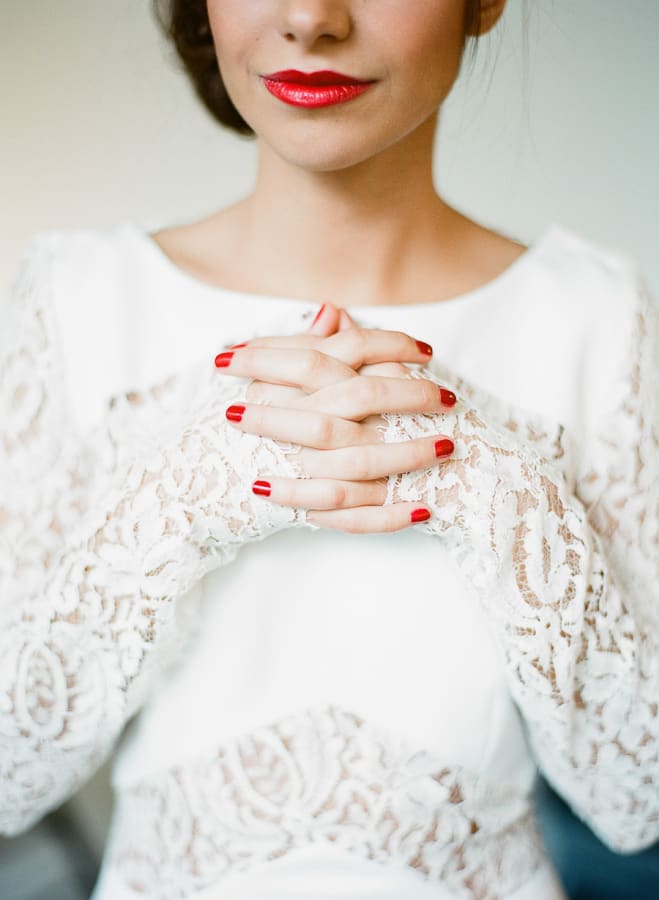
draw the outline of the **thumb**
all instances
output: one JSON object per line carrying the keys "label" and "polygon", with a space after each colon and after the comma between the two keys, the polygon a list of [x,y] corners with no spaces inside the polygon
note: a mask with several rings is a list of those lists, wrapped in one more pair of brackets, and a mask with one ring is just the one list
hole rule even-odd
{"label": "thumb", "polygon": [[346,330],[350,328],[356,328],[357,326],[353,319],[350,316],[343,308],[339,312],[339,325],[338,330],[341,331]]}
{"label": "thumb", "polygon": [[307,333],[323,337],[327,337],[335,333],[339,330],[340,312],[338,308],[328,303],[324,303],[319,309],[314,320],[308,329]]}

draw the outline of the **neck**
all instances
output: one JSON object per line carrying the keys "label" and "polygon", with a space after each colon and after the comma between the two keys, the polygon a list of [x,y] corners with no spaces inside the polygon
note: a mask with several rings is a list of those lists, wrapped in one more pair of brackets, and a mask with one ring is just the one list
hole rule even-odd
{"label": "neck", "polygon": [[241,258],[241,271],[256,273],[252,290],[349,306],[395,303],[415,284],[411,273],[418,272],[420,261],[437,255],[437,247],[450,242],[448,235],[458,214],[441,200],[434,189],[432,167],[436,119],[430,120],[403,141],[363,163],[339,171],[314,173],[284,161],[266,146],[260,146],[259,168],[254,192],[234,209],[238,226],[234,233],[239,236],[232,259]]}

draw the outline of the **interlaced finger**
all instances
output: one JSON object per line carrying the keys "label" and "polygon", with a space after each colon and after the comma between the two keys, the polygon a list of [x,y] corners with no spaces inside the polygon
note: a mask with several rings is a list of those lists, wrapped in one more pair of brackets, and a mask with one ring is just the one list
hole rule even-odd
{"label": "interlaced finger", "polygon": [[[245,397],[247,401],[283,407],[296,407],[299,401],[307,395],[299,388],[272,384],[266,381],[261,381],[253,379],[247,389]],[[376,364],[367,364],[361,367],[357,374],[396,378],[412,378],[410,370],[406,365],[397,363],[378,363]]]}
{"label": "interlaced finger", "polygon": [[430,512],[418,503],[401,502],[385,506],[366,506],[348,509],[339,509],[330,511],[316,510],[309,511],[306,516],[308,522],[321,527],[351,533],[387,533],[400,531],[430,518]]}
{"label": "interlaced finger", "polygon": [[258,337],[248,341],[243,349],[281,349],[285,350],[312,349],[328,354],[357,370],[366,364],[393,362],[404,362],[420,364],[427,363],[432,353],[432,348],[425,342],[412,337],[402,332],[377,329],[350,328],[325,337],[307,333],[284,336]]}
{"label": "interlaced finger", "polygon": [[297,455],[297,461],[307,476],[313,478],[330,478],[343,480],[366,481],[427,468],[448,457],[453,453],[454,447],[452,441],[445,434],[390,443],[380,442],[376,444],[368,443],[336,449],[322,450],[304,447]]}
{"label": "interlaced finger", "polygon": [[260,404],[234,404],[228,408],[226,414],[230,422],[242,430],[274,439],[281,442],[297,444],[303,447],[321,450],[340,448],[356,449],[359,445],[379,440],[376,428],[359,424],[342,418],[311,410],[296,409],[292,415],[290,409]]}
{"label": "interlaced finger", "polygon": [[390,363],[383,363],[365,364],[358,370],[358,374],[366,376],[396,377],[399,378],[404,377],[411,378],[411,371],[407,365],[399,363],[392,362]]}
{"label": "interlaced finger", "polygon": [[270,348],[254,349],[247,347],[217,355],[215,363],[218,370],[234,376],[251,378],[276,384],[297,387],[308,393],[340,381],[357,377],[354,368],[334,357],[315,349],[301,348],[294,352],[284,348]]}
{"label": "interlaced finger", "polygon": [[456,397],[453,392],[426,379],[417,379],[371,376],[361,376],[326,388],[305,397],[293,398],[292,405],[296,408],[321,410],[325,413],[360,422],[368,416],[387,412],[406,413],[434,413],[446,411],[455,405]]}
{"label": "interlaced finger", "polygon": [[324,350],[357,370],[367,364],[402,362],[421,364],[427,363],[432,354],[432,348],[426,343],[402,332],[377,329],[368,329],[350,328],[323,339],[327,349]]}
{"label": "interlaced finger", "polygon": [[249,402],[281,407],[296,408],[305,397],[307,396],[303,390],[295,387],[273,384],[263,381],[253,380],[248,386],[245,395],[245,399]]}
{"label": "interlaced finger", "polygon": [[387,483],[385,479],[362,482],[322,478],[300,479],[265,476],[252,485],[253,493],[270,498],[271,502],[296,508],[324,510],[341,509],[364,506],[384,505],[387,494]]}

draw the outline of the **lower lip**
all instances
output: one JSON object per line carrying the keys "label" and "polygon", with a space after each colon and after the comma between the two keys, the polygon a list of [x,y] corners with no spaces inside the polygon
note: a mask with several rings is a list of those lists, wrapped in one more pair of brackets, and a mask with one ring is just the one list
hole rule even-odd
{"label": "lower lip", "polygon": [[318,86],[270,80],[264,77],[264,83],[268,91],[279,100],[290,105],[311,109],[326,107],[343,103],[353,100],[363,94],[371,87],[372,83],[362,83]]}

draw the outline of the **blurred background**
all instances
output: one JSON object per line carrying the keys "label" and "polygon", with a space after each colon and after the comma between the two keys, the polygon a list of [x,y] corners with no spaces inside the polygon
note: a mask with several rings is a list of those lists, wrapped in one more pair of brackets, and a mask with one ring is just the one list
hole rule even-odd
{"label": "blurred background", "polygon": [[[435,178],[444,197],[468,215],[527,244],[550,223],[560,223],[597,242],[625,250],[637,259],[655,295],[659,296],[658,210],[659,112],[659,3],[655,0],[510,0],[501,24],[481,41],[473,68],[467,56],[460,78],[442,112]],[[2,0],[0,7],[0,96],[2,104],[0,155],[0,285],[4,296],[22,247],[34,232],[48,228],[103,227],[130,220],[151,229],[199,218],[248,192],[255,168],[254,145],[219,128],[197,103],[156,27],[149,0]],[[107,766],[70,804],[22,838],[0,842],[0,896],[5,900],[76,900],[88,897],[111,812]],[[538,789],[547,841],[573,900],[639,900],[659,898],[659,851],[654,849],[629,857],[614,857],[571,817],[566,807],[541,782]]]}

